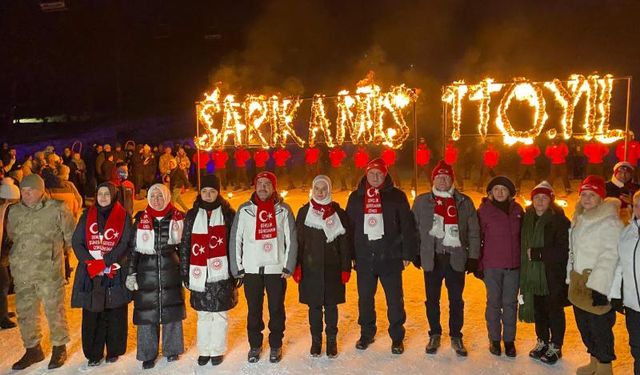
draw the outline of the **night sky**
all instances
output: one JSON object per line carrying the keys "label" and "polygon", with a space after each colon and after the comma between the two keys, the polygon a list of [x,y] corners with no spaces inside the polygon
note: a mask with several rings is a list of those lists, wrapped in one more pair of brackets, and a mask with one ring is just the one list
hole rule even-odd
{"label": "night sky", "polygon": [[[520,75],[536,80],[565,79],[572,73],[589,74],[595,72],[640,78],[640,1],[545,0],[527,1],[391,1],[334,0],[312,1],[290,0],[260,1],[256,0],[214,1],[108,0],[85,1],[67,0],[68,11],[43,13],[37,0],[1,0],[0,7],[0,120],[4,129],[8,129],[13,118],[79,113],[92,118],[157,116],[193,112],[193,103],[218,80],[235,93],[263,92],[310,96],[318,91],[330,95],[351,88],[372,69],[382,87],[403,82],[423,90],[418,105],[419,116],[427,122],[440,123],[440,86],[461,78],[472,84],[488,76],[504,81]],[[634,81],[632,95],[632,127],[640,121],[640,81]]]}

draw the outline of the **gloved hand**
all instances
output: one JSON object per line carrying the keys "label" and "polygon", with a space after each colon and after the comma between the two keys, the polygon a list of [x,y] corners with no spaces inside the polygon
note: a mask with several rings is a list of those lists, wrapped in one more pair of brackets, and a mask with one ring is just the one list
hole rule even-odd
{"label": "gloved hand", "polygon": [[477,270],[472,274],[478,279],[483,280],[484,276],[484,274],[483,270]]}
{"label": "gloved hand", "polygon": [[182,276],[182,284],[185,289],[189,289],[189,276]]}
{"label": "gloved hand", "polygon": [[419,253],[415,257],[412,262],[414,266],[418,269],[421,269],[421,257]]}
{"label": "gloved hand", "polygon": [[137,274],[135,273],[127,276],[125,283],[126,288],[131,291],[136,291],[139,289],[137,281]]}
{"label": "gloved hand", "polygon": [[593,303],[592,301],[592,306],[606,306],[609,302],[607,296],[604,295],[594,290],[592,290],[592,297]]}
{"label": "gloved hand", "polygon": [[613,310],[618,312],[622,314],[625,314],[624,306],[621,299],[617,298],[613,298],[615,299],[611,299],[610,303],[611,305]]}
{"label": "gloved hand", "polygon": [[294,280],[296,283],[300,283],[300,282],[302,278],[302,273],[301,266],[299,265],[297,265],[292,276]]}
{"label": "gloved hand", "polygon": [[88,260],[84,262],[87,266],[87,270],[90,278],[94,278],[104,272],[104,271],[106,267],[105,263],[103,259],[95,259],[91,260]]}
{"label": "gloved hand", "polygon": [[467,274],[471,273],[475,273],[478,269],[478,259],[472,258],[468,258],[466,263],[465,268]]}
{"label": "gloved hand", "polygon": [[350,279],[350,275],[351,273],[346,271],[342,271],[341,274],[341,280],[342,284],[347,284]]}
{"label": "gloved hand", "polygon": [[244,278],[242,277],[238,277],[240,278],[235,279],[235,285],[236,289],[239,289],[244,283]]}

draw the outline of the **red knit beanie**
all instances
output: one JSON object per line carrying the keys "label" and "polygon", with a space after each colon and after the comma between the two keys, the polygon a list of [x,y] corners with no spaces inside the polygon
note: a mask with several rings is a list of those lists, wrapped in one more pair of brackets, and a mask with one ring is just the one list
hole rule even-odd
{"label": "red knit beanie", "polygon": [[548,196],[552,202],[555,198],[553,187],[549,184],[549,182],[545,180],[536,186],[534,188],[531,192],[531,199],[533,200],[534,196],[539,194],[543,194]]}
{"label": "red knit beanie", "polygon": [[366,169],[366,173],[373,169],[377,169],[379,170],[386,176],[388,172],[387,166],[384,160],[380,158],[376,158],[378,159],[371,160],[367,165]]}
{"label": "red knit beanie", "polygon": [[271,172],[267,171],[264,171],[257,174],[254,180],[254,189],[256,185],[259,178],[266,178],[270,180],[272,184],[274,191],[277,191],[277,178],[275,174]]}
{"label": "red knit beanie", "polygon": [[580,186],[579,193],[581,193],[584,191],[591,191],[599,195],[603,200],[606,196],[605,181],[601,176],[593,175],[588,175],[582,182]]}
{"label": "red knit beanie", "polygon": [[452,183],[454,180],[454,172],[452,167],[443,160],[440,160],[433,170],[432,169],[431,179],[433,181],[437,175],[447,175],[451,177]]}

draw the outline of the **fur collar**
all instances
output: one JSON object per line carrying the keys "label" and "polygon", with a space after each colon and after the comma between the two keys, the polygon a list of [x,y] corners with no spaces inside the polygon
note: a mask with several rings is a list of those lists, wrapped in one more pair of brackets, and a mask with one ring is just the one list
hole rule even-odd
{"label": "fur collar", "polygon": [[617,217],[620,209],[621,203],[619,199],[611,197],[607,197],[600,205],[589,211],[585,211],[579,203],[577,203],[573,217],[574,224],[578,218],[589,221],[597,221],[613,216]]}

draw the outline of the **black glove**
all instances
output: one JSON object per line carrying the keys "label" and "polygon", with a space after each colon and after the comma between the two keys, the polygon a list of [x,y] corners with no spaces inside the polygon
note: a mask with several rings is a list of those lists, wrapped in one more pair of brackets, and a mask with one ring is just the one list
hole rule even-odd
{"label": "black glove", "polygon": [[612,307],[613,310],[618,312],[622,314],[625,314],[624,306],[623,305],[622,300],[618,298],[613,298],[615,299],[611,299],[610,303]]}
{"label": "black glove", "polygon": [[187,276],[183,276],[182,279],[183,285],[185,289],[189,289],[189,277]]}
{"label": "black glove", "polygon": [[484,276],[484,272],[481,270],[477,270],[472,274],[478,279],[483,280]]}
{"label": "black glove", "polygon": [[478,259],[470,258],[469,259],[468,257],[465,268],[468,275],[470,273],[475,273],[478,269]]}
{"label": "black glove", "polygon": [[235,280],[235,285],[236,289],[239,289],[244,283],[244,278],[238,278],[236,279]]}
{"label": "black glove", "polygon": [[414,266],[418,269],[422,268],[421,267],[421,258],[419,252],[414,258],[412,262]]}
{"label": "black glove", "polygon": [[592,290],[592,297],[593,303],[592,301],[592,306],[606,306],[609,302],[607,296],[604,295],[594,290]]}

